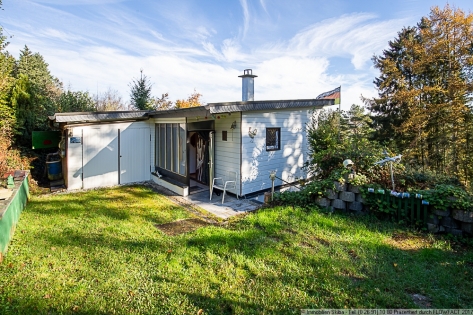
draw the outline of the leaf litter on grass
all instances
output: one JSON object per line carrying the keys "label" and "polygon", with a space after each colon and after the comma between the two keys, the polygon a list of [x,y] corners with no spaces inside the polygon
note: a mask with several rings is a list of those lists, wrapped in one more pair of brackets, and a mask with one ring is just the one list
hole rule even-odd
{"label": "leaf litter on grass", "polygon": [[173,222],[162,224],[155,224],[156,228],[166,234],[166,235],[173,236],[186,233],[191,232],[201,227],[204,227],[212,224],[199,219],[193,218],[195,219],[186,219],[178,220]]}

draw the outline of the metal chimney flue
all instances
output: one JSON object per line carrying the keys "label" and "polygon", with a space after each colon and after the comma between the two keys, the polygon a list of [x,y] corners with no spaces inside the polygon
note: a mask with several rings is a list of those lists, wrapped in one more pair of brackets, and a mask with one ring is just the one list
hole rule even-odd
{"label": "metal chimney flue", "polygon": [[238,76],[242,78],[242,101],[254,101],[254,78],[258,76],[252,74],[252,69],[246,69],[245,68],[244,73],[245,74]]}

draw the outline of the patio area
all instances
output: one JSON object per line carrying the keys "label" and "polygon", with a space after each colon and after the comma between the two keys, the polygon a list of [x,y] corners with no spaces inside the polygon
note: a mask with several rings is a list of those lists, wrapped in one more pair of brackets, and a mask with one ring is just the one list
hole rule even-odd
{"label": "patio area", "polygon": [[222,202],[222,195],[218,196],[214,190],[212,200],[210,200],[210,192],[208,187],[192,180],[191,179],[190,194],[186,197],[182,197],[159,185],[151,181],[145,184],[152,185],[154,189],[167,196],[176,203],[183,205],[190,204],[193,206],[200,208],[221,219],[225,219],[248,212],[254,211],[261,207],[264,199],[263,195],[259,195],[248,199],[238,199],[232,194],[226,194],[223,205]]}
{"label": "patio area", "polygon": [[222,205],[222,195],[218,196],[214,193],[210,201],[210,193],[208,188],[191,194],[186,197],[180,197],[222,219],[227,219],[231,217],[258,209],[262,204],[252,199],[238,199],[234,196],[229,194],[225,195],[224,203]]}

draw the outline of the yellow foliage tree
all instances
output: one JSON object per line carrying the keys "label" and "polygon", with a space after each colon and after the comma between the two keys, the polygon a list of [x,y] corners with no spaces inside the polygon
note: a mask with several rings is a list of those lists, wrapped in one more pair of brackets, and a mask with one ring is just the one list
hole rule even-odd
{"label": "yellow foliage tree", "polygon": [[176,108],[186,108],[202,106],[201,100],[202,94],[198,93],[194,88],[194,92],[186,99],[180,100],[181,99],[176,100]]}
{"label": "yellow foliage tree", "polygon": [[378,132],[378,140],[387,141],[392,136],[397,148],[401,150],[406,160],[413,165],[421,165],[423,169],[431,170],[437,173],[459,176],[467,184],[473,176],[472,150],[473,130],[472,125],[473,113],[471,105],[473,94],[473,15],[447,5],[442,9],[433,6],[428,16],[423,18],[416,26],[402,29],[394,40],[389,42],[389,47],[379,56],[373,57],[374,65],[382,74],[374,80],[380,97],[366,100],[368,107],[374,114],[374,119]]}

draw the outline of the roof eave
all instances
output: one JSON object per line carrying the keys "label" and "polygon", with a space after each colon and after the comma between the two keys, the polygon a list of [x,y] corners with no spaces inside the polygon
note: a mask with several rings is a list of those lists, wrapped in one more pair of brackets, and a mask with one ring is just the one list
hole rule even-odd
{"label": "roof eave", "polygon": [[92,120],[88,120],[68,121],[54,121],[52,122],[64,123],[67,125],[87,124],[99,123],[106,122],[123,122],[138,121],[142,121],[150,119],[147,117],[138,117],[137,118],[133,118],[113,119],[108,119]]}
{"label": "roof eave", "polygon": [[197,106],[199,107],[194,107],[178,109],[174,109],[157,111],[149,113],[149,116],[153,118],[167,118],[186,117],[201,116],[205,117],[210,115],[210,110],[209,112],[208,106]]}
{"label": "roof eave", "polygon": [[334,105],[334,100],[330,99],[299,99],[297,100],[256,101],[236,102],[216,103],[212,103],[208,104],[209,108],[211,114],[230,112],[259,111],[264,110],[270,110],[285,109],[296,108],[317,107],[321,108],[327,106]]}

